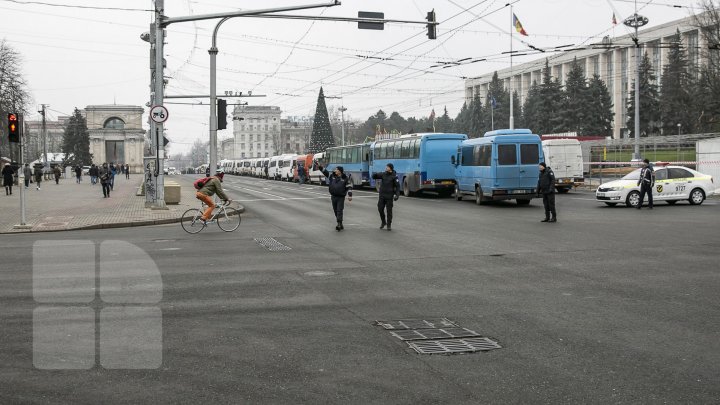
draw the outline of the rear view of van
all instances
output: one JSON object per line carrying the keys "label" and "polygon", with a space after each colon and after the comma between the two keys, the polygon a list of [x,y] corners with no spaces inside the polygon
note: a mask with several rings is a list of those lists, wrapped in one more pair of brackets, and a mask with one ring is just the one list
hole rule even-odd
{"label": "rear view of van", "polygon": [[568,192],[571,188],[584,183],[583,166],[583,158],[580,143],[577,139],[554,139],[541,141],[546,164],[553,170],[556,180],[556,188],[558,192],[563,193]]}

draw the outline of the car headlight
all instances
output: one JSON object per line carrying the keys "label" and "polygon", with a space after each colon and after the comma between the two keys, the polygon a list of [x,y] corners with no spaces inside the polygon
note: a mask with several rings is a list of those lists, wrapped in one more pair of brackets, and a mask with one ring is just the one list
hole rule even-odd
{"label": "car headlight", "polygon": [[624,188],[620,186],[615,186],[617,187],[612,187],[608,189],[611,191],[620,191]]}

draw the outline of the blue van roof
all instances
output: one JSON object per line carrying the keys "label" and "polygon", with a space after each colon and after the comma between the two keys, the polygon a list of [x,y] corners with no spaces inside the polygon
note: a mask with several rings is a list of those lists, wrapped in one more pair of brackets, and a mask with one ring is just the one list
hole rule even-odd
{"label": "blue van roof", "polygon": [[500,135],[519,135],[532,134],[532,131],[529,129],[501,129],[499,130],[489,131],[484,134],[485,137]]}

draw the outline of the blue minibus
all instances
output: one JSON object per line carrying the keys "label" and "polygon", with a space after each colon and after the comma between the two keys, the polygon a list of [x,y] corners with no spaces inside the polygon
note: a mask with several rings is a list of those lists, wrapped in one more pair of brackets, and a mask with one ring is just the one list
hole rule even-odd
{"label": "blue minibus", "polygon": [[351,175],[353,186],[359,187],[369,185],[369,173],[368,156],[370,148],[370,143],[364,144],[359,144],[328,148],[325,153],[324,158],[328,172],[332,172],[336,166],[342,166],[345,173]]}
{"label": "blue minibus", "polygon": [[[398,138],[373,142],[370,148],[369,165],[370,174],[384,171],[387,163],[392,163],[396,172],[404,195],[409,196],[416,192],[425,190],[438,192],[439,194],[449,196],[452,192],[455,184],[454,167],[450,159],[455,154],[460,143],[467,139],[467,135],[463,134],[441,133],[421,133],[417,134],[404,135]],[[370,185],[377,188],[374,180],[370,178]]]}
{"label": "blue minibus", "polygon": [[466,140],[458,148],[453,160],[455,167],[455,198],[460,201],[464,195],[473,195],[477,204],[481,204],[487,201],[516,199],[518,205],[527,205],[536,194],[536,190],[539,172],[538,165],[544,159],[540,137],[526,129],[488,131],[483,137]]}

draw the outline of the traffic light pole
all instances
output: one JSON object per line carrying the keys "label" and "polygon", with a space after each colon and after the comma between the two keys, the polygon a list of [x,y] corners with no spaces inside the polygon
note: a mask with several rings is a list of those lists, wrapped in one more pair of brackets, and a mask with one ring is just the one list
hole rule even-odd
{"label": "traffic light pole", "polygon": [[[18,144],[19,153],[18,186],[20,190],[21,222],[19,225],[14,225],[14,229],[30,229],[31,227],[26,224],[26,204],[25,187],[24,183],[25,179],[24,174],[24,153],[23,149],[24,143],[24,131],[21,130],[20,136]],[[19,128],[23,128],[24,124],[24,119],[22,114],[18,114],[19,122]]]}
{"label": "traffic light pole", "polygon": [[[150,134],[151,148],[143,163],[145,191],[145,206],[154,209],[167,209],[164,198],[164,175],[163,171],[164,161],[164,144],[163,140],[164,124],[150,119]],[[155,21],[152,28],[152,50],[154,57],[150,58],[155,62],[151,66],[152,76],[151,95],[151,106],[162,106],[164,102],[164,34],[163,30],[164,8],[164,0],[155,0]],[[151,157],[155,159],[146,159]]]}

